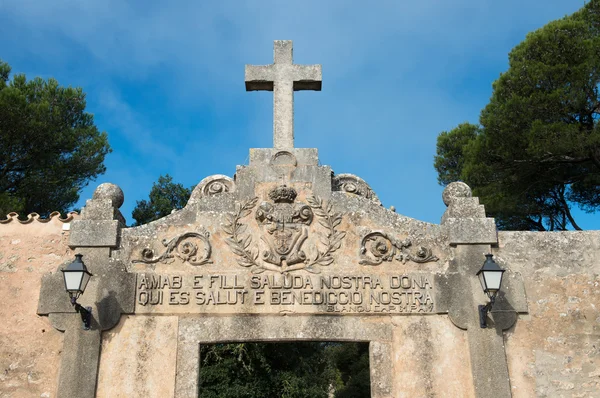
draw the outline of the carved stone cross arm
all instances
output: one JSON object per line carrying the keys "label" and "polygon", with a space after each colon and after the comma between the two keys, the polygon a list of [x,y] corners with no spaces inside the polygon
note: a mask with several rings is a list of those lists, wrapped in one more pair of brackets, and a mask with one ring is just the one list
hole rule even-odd
{"label": "carved stone cross arm", "polygon": [[293,65],[293,54],[292,41],[274,41],[274,63],[270,65],[246,65],[245,70],[246,91],[273,91],[274,148],[281,149],[290,149],[294,147],[293,116],[293,91],[312,90],[321,91],[322,79],[321,65]]}

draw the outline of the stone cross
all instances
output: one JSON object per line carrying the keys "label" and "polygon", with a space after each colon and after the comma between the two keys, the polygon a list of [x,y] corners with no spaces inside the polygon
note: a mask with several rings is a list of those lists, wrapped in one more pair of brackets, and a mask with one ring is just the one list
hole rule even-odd
{"label": "stone cross", "polygon": [[245,65],[245,82],[247,91],[273,91],[273,119],[274,149],[290,149],[294,147],[293,115],[293,91],[306,90],[321,91],[322,79],[321,65],[293,65],[292,47],[292,41],[274,41],[274,63],[270,65]]}

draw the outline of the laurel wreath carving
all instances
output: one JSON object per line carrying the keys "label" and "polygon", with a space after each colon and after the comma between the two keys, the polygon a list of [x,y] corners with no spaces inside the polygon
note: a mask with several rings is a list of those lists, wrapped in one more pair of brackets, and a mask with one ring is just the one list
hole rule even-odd
{"label": "laurel wreath carving", "polygon": [[334,260],[331,255],[336,251],[341,248],[341,243],[347,232],[337,230],[336,228],[341,224],[342,218],[341,214],[333,212],[332,204],[330,201],[324,209],[322,199],[321,199],[312,195],[307,197],[307,201],[315,213],[319,217],[318,222],[328,230],[326,237],[320,240],[325,247],[323,252],[319,251],[315,259],[307,263],[307,268],[316,265],[329,266]]}
{"label": "laurel wreath carving", "polygon": [[226,214],[226,220],[222,227],[223,231],[229,236],[225,240],[228,245],[234,253],[238,256],[237,261],[240,266],[246,267],[250,267],[254,266],[258,267],[252,272],[259,273],[264,271],[256,261],[258,258],[259,254],[257,249],[253,250],[249,248],[252,242],[252,236],[249,234],[244,236],[247,226],[239,222],[241,219],[249,215],[257,203],[259,197],[254,197],[245,202],[235,204],[235,214]]}
{"label": "laurel wreath carving", "polygon": [[[246,233],[247,226],[239,221],[251,214],[259,199],[255,197],[241,203],[236,203],[235,213],[226,215],[226,219],[222,226],[223,231],[229,236],[224,240],[237,256],[236,260],[241,267],[256,267],[251,272],[256,273],[262,273],[267,269],[258,263],[259,250],[250,248],[252,241],[252,236]],[[320,273],[314,266],[327,266],[333,263],[332,253],[341,248],[342,239],[346,236],[346,232],[338,231],[337,227],[341,224],[342,218],[341,214],[333,212],[332,204],[328,203],[325,207],[321,199],[312,195],[306,198],[308,203],[318,218],[319,224],[327,229],[327,234],[319,240],[324,246],[324,251],[318,250],[316,256],[313,260],[308,259],[301,267],[294,267],[288,271],[303,269],[312,273]]]}

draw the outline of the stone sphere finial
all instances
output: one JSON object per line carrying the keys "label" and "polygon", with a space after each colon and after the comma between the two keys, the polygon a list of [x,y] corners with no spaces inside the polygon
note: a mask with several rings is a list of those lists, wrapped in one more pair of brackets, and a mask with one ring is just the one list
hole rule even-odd
{"label": "stone sphere finial", "polygon": [[110,183],[102,183],[95,190],[93,195],[93,199],[111,199],[113,207],[119,208],[123,205],[124,201],[124,193],[118,185]]}
{"label": "stone sphere finial", "polygon": [[449,206],[452,201],[456,198],[468,198],[472,197],[472,191],[470,187],[466,183],[462,182],[453,182],[448,184],[444,190],[442,194],[442,198],[445,205]]}

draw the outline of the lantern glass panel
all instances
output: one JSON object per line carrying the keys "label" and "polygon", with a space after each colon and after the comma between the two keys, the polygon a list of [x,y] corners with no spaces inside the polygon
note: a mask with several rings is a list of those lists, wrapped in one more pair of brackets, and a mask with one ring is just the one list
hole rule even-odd
{"label": "lantern glass panel", "polygon": [[482,273],[484,276],[488,292],[495,292],[499,290],[501,285],[502,276],[503,272],[499,271],[483,271]]}
{"label": "lantern glass panel", "polygon": [[478,274],[479,279],[482,287],[482,290],[485,292],[487,292],[487,288],[485,278],[484,272],[480,271]]}
{"label": "lantern glass panel", "polygon": [[[63,272],[64,276],[66,290],[69,292],[76,292],[80,291],[81,282],[85,274],[83,271],[77,271],[73,272]],[[89,281],[89,276],[87,278]]]}
{"label": "lantern glass panel", "polygon": [[91,275],[89,272],[84,272],[83,275],[80,289],[82,293],[84,292],[88,283],[90,279]]}

